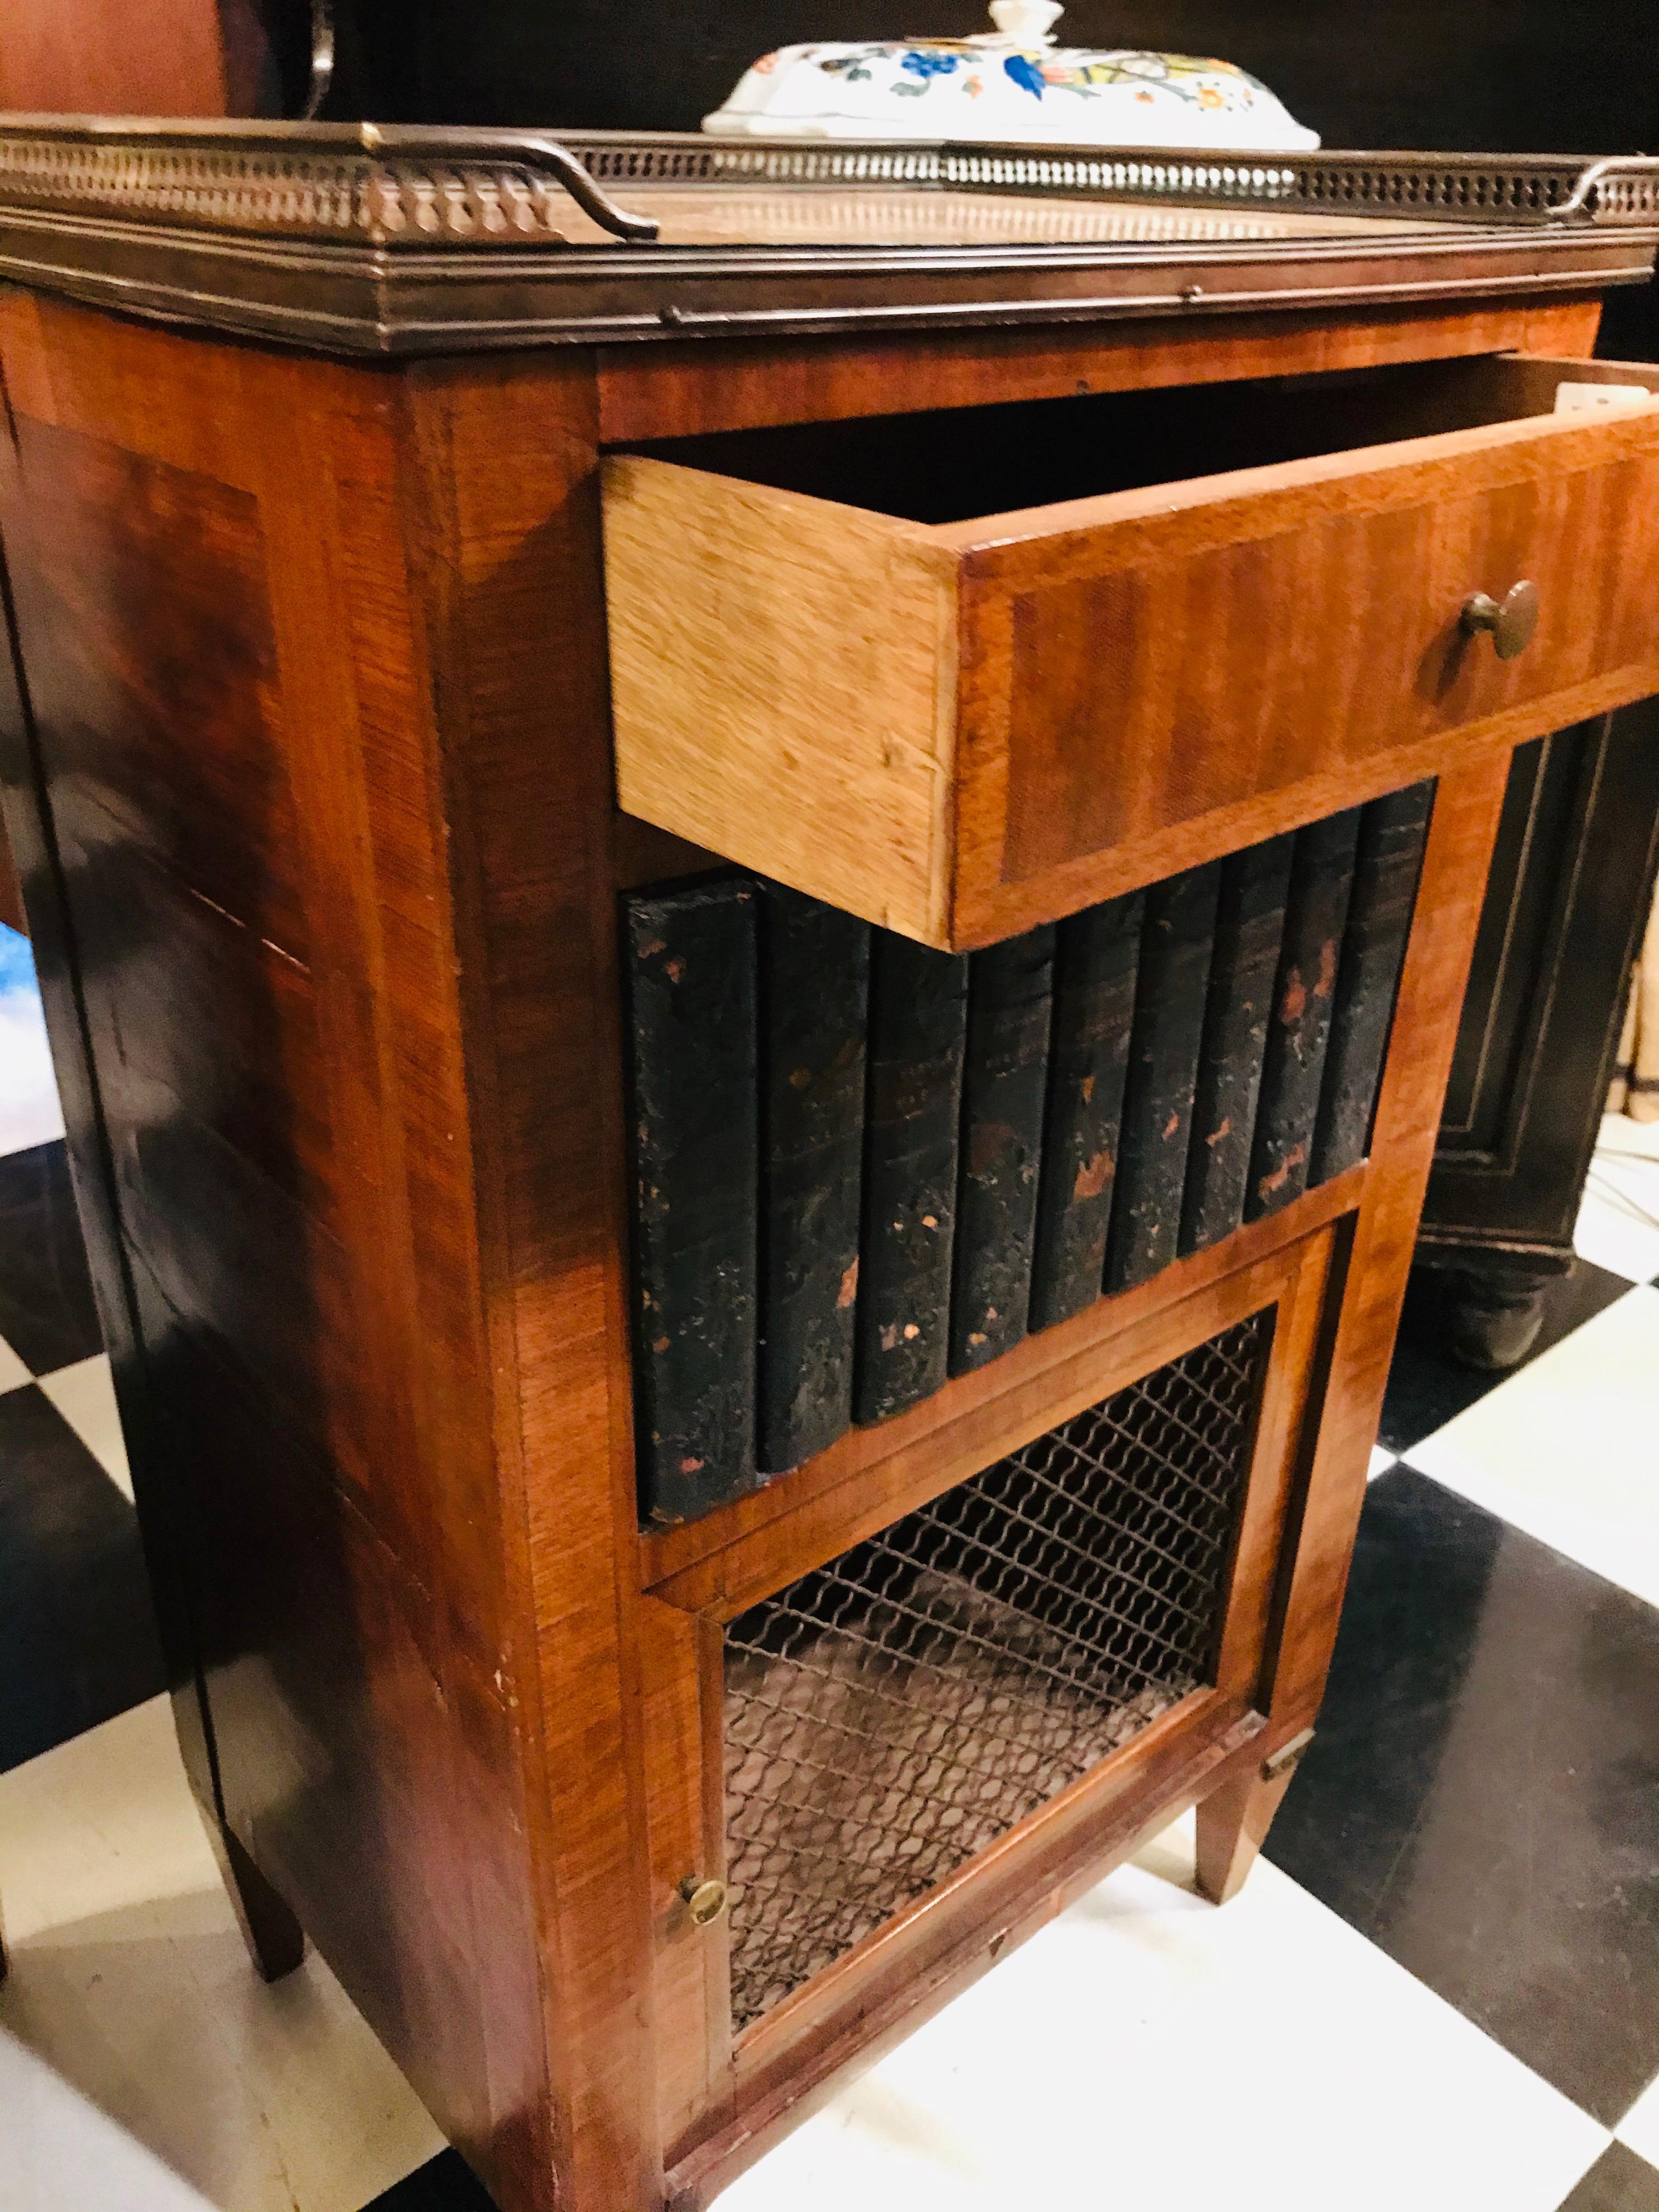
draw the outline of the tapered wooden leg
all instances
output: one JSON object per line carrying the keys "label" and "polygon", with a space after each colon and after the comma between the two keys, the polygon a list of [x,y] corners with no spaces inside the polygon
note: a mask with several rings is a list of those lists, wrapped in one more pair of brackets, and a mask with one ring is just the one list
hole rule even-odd
{"label": "tapered wooden leg", "polygon": [[204,1820],[238,1923],[255,1967],[267,1983],[278,1980],[301,1965],[306,1947],[302,1929],[289,1907],[258,1869],[235,1837],[208,1814]]}
{"label": "tapered wooden leg", "polygon": [[1231,1900],[1243,1885],[1256,1857],[1293,1773],[1293,1765],[1266,1780],[1257,1766],[1252,1766],[1197,1806],[1196,1885],[1200,1893],[1219,1905]]}

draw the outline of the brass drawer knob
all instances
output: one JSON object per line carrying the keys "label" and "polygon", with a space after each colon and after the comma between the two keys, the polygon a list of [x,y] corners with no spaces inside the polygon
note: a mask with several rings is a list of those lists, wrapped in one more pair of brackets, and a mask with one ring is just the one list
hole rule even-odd
{"label": "brass drawer knob", "polygon": [[1510,660],[1522,651],[1535,634],[1540,613],[1540,595],[1535,583],[1523,580],[1514,585],[1500,603],[1482,592],[1469,596],[1462,611],[1462,626],[1468,634],[1491,631],[1498,658]]}
{"label": "brass drawer knob", "polygon": [[679,1893],[684,1901],[691,1921],[698,1927],[706,1927],[716,1921],[726,1909],[728,1896],[725,1884],[715,1879],[701,1879],[690,1874],[679,1884]]}

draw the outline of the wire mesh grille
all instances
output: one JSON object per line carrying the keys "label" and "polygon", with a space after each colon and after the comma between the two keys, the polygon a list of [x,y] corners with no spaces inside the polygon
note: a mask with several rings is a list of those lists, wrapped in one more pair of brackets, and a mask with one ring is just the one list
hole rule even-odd
{"label": "wire mesh grille", "polygon": [[1230,1554],[1243,1494],[1269,1316],[1251,1317],[1048,1432],[750,1610],[727,1626],[725,1668],[726,1774],[732,2021],[740,2029],[1120,1747],[1212,1674]]}

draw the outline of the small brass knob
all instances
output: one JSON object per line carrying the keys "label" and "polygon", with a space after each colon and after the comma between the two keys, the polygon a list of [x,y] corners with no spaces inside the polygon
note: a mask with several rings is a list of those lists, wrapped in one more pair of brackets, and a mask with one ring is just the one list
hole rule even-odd
{"label": "small brass knob", "polygon": [[1507,660],[1518,655],[1530,641],[1536,630],[1540,612],[1540,595],[1535,583],[1523,580],[1512,586],[1500,604],[1484,592],[1468,597],[1462,611],[1462,624],[1468,634],[1491,631],[1498,657]]}
{"label": "small brass knob", "polygon": [[710,1925],[720,1917],[727,1904],[727,1892],[725,1884],[715,1879],[701,1879],[694,1875],[689,1875],[678,1884],[679,1894],[684,1901],[692,1923],[700,1928]]}

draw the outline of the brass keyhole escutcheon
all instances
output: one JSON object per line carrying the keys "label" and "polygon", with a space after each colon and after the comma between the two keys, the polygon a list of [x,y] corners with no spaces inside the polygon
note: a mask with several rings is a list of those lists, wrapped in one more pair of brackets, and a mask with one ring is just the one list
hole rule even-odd
{"label": "brass keyhole escutcheon", "polygon": [[1468,634],[1491,631],[1498,657],[1506,660],[1519,655],[1535,634],[1540,613],[1540,595],[1535,583],[1522,580],[1513,586],[1500,603],[1484,592],[1474,593],[1466,600],[1462,611],[1462,626]]}
{"label": "brass keyhole escutcheon", "polygon": [[690,1874],[680,1882],[678,1893],[684,1901],[692,1923],[698,1927],[708,1927],[720,1917],[727,1904],[727,1893],[725,1884],[715,1879],[702,1879]]}

